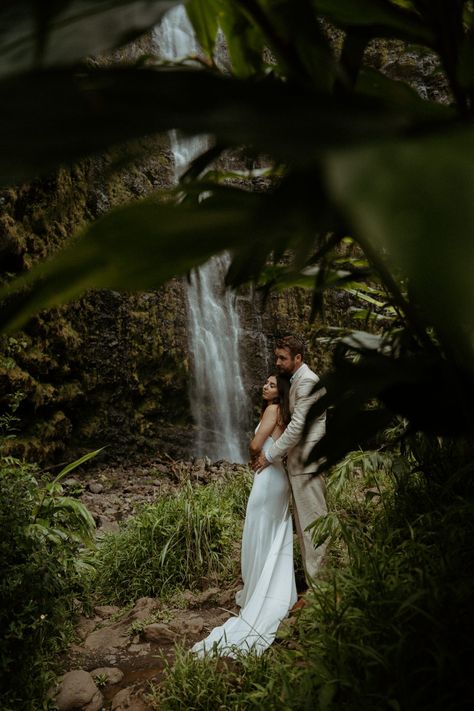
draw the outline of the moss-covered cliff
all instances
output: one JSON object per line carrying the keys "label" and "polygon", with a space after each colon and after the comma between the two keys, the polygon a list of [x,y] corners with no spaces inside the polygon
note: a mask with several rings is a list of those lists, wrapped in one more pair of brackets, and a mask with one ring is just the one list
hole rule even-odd
{"label": "moss-covered cliff", "polygon": [[[21,333],[2,338],[1,347],[0,381],[2,404],[15,403],[18,435],[7,442],[7,451],[42,461],[54,459],[72,445],[80,448],[111,443],[119,454],[129,448],[163,440],[178,454],[183,449],[172,445],[177,436],[170,431],[170,424],[189,423],[186,381],[187,370],[185,308],[183,291],[179,282],[173,281],[158,292],[131,295],[114,292],[93,291],[69,306],[51,309],[36,316]],[[0,247],[3,280],[29,269],[32,265],[54,253],[84,224],[116,205],[141,197],[170,184],[172,163],[166,139],[156,138],[134,145],[131,149],[142,157],[138,161],[117,171],[113,154],[85,161],[70,170],[62,169],[55,175],[4,191],[0,195]]]}

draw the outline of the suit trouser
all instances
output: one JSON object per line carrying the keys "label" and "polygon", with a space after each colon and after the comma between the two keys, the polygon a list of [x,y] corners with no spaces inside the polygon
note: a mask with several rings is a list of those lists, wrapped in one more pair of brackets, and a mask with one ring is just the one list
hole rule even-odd
{"label": "suit trouser", "polygon": [[327,506],[325,496],[325,481],[323,475],[299,474],[288,474],[293,498],[295,523],[300,544],[303,562],[308,583],[316,576],[321,566],[327,545],[326,542],[315,548],[312,542],[312,532],[304,529],[322,515],[327,514]]}

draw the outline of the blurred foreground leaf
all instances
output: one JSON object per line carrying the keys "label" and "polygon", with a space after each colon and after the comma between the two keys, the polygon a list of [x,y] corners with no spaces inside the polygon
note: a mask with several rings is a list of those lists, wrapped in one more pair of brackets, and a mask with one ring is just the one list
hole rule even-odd
{"label": "blurred foreground leaf", "polygon": [[[317,386],[326,388],[326,393],[309,409],[308,423],[331,407],[326,436],[316,444],[309,457],[309,461],[323,460],[320,465],[322,469],[327,469],[350,451],[372,445],[374,436],[386,427],[396,415],[406,418],[413,431],[419,430],[441,436],[469,434],[474,426],[474,383],[467,373],[456,368],[438,354],[428,354],[422,351],[397,357],[375,351],[376,341],[371,342],[371,334],[367,334],[368,338],[367,347],[346,347],[341,343],[337,350],[332,371],[323,376]],[[351,352],[359,352],[359,357],[354,360],[346,357]]]}
{"label": "blurred foreground leaf", "polygon": [[46,174],[64,164],[71,164],[85,156],[98,153],[127,140],[174,128],[190,134],[212,133],[222,145],[249,145],[254,151],[267,153],[289,163],[307,165],[318,160],[322,151],[335,147],[368,143],[421,128],[426,125],[442,123],[451,118],[450,110],[433,105],[433,113],[428,112],[430,105],[424,101],[397,109],[387,106],[381,99],[356,95],[336,98],[304,90],[269,78],[261,82],[243,81],[205,71],[187,70],[160,70],[120,67],[111,69],[90,70],[66,69],[29,73],[0,81],[0,184],[9,186],[19,180]]}
{"label": "blurred foreground leaf", "polygon": [[458,361],[466,362],[474,375],[474,280],[472,274],[474,262],[474,160],[474,128],[465,127],[439,135],[336,154],[329,157],[329,177],[336,198],[354,228],[362,246],[388,265],[391,273],[399,280],[408,280],[409,288],[429,325],[434,326],[446,352],[452,352]]}
{"label": "blurred foreground leaf", "polygon": [[172,0],[69,0],[65,2],[54,2],[23,0],[14,0],[0,3],[0,75],[15,74],[35,68],[69,64],[119,46],[131,40],[154,26],[165,12],[178,3]]}
{"label": "blurred foreground leaf", "polygon": [[315,6],[322,15],[337,25],[346,29],[351,28],[365,29],[371,37],[381,37],[388,36],[428,45],[433,45],[435,40],[433,32],[422,19],[419,13],[414,10],[398,6],[388,0],[359,0],[355,3],[351,0],[315,0]]}
{"label": "blurred foreground leaf", "polygon": [[158,287],[173,276],[184,274],[216,253],[236,246],[243,235],[249,231],[258,234],[257,212],[258,196],[233,189],[220,189],[218,198],[209,198],[201,203],[184,203],[180,205],[160,204],[154,198],[113,210],[84,230],[82,234],[59,254],[8,285],[0,293],[0,300],[15,294],[15,298],[9,299],[2,310],[2,325],[12,330],[21,326],[33,312],[70,300],[89,288],[105,288],[123,290],[144,290]]}

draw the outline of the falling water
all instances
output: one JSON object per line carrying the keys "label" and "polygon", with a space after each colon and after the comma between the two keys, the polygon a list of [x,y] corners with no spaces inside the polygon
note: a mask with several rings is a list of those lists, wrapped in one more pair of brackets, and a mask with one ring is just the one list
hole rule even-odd
{"label": "falling water", "polygon": [[[203,53],[197,40],[183,5],[178,4],[164,15],[159,25],[154,28],[153,39],[162,60],[172,62],[181,61],[192,64],[193,58]],[[176,182],[189,164],[194,158],[204,152],[209,146],[210,141],[208,136],[194,136],[188,137],[175,130],[169,131],[170,145],[174,158],[175,178]]]}
{"label": "falling water", "polygon": [[[191,407],[197,430],[196,452],[198,456],[207,456],[213,460],[224,459],[236,462],[246,461],[245,442],[249,410],[249,401],[243,382],[239,343],[240,327],[235,297],[224,285],[224,278],[230,259],[226,253],[213,258],[200,268],[192,272],[187,292],[188,327],[189,347],[193,371],[190,385]],[[201,51],[183,6],[178,5],[168,12],[153,33],[161,59],[174,61],[198,55]],[[210,138],[206,136],[184,137],[176,131],[170,131],[170,140],[175,162],[175,176],[176,182],[191,160],[208,148]]]}

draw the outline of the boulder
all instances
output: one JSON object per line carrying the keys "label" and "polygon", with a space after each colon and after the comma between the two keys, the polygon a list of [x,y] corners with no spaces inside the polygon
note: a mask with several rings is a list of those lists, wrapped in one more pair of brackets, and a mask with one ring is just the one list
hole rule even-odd
{"label": "boulder", "polygon": [[97,625],[99,620],[96,617],[95,619],[84,617],[86,616],[80,616],[77,623],[76,628],[76,632],[79,638],[83,640],[94,630]]}
{"label": "boulder", "polygon": [[112,699],[111,706],[112,711],[150,711],[150,707],[140,698],[132,694],[132,690],[129,687],[118,692]]}
{"label": "boulder", "polygon": [[120,611],[120,607],[113,605],[99,605],[94,607],[94,612],[103,619],[106,619],[114,615]]}
{"label": "boulder", "polygon": [[58,711],[100,711],[103,704],[103,698],[92,677],[89,673],[83,670],[74,670],[65,674],[60,681],[60,688],[55,700]]}
{"label": "boulder", "polygon": [[105,627],[94,631],[85,639],[84,646],[88,649],[112,649],[124,647],[128,644],[128,636],[124,630],[114,625],[109,627]]}
{"label": "boulder", "polygon": [[171,629],[166,625],[161,623],[154,623],[145,627],[143,631],[143,636],[146,641],[157,643],[168,643],[173,642],[176,638],[176,632]]}
{"label": "boulder", "polygon": [[130,625],[134,620],[145,620],[152,617],[153,613],[158,609],[160,605],[158,601],[152,598],[147,597],[143,597],[136,601],[135,605],[119,624],[121,625],[126,624]]}
{"label": "boulder", "polygon": [[182,618],[174,620],[170,623],[170,627],[179,635],[198,634],[203,630],[204,626],[204,620],[201,616],[193,615],[186,618]]}

